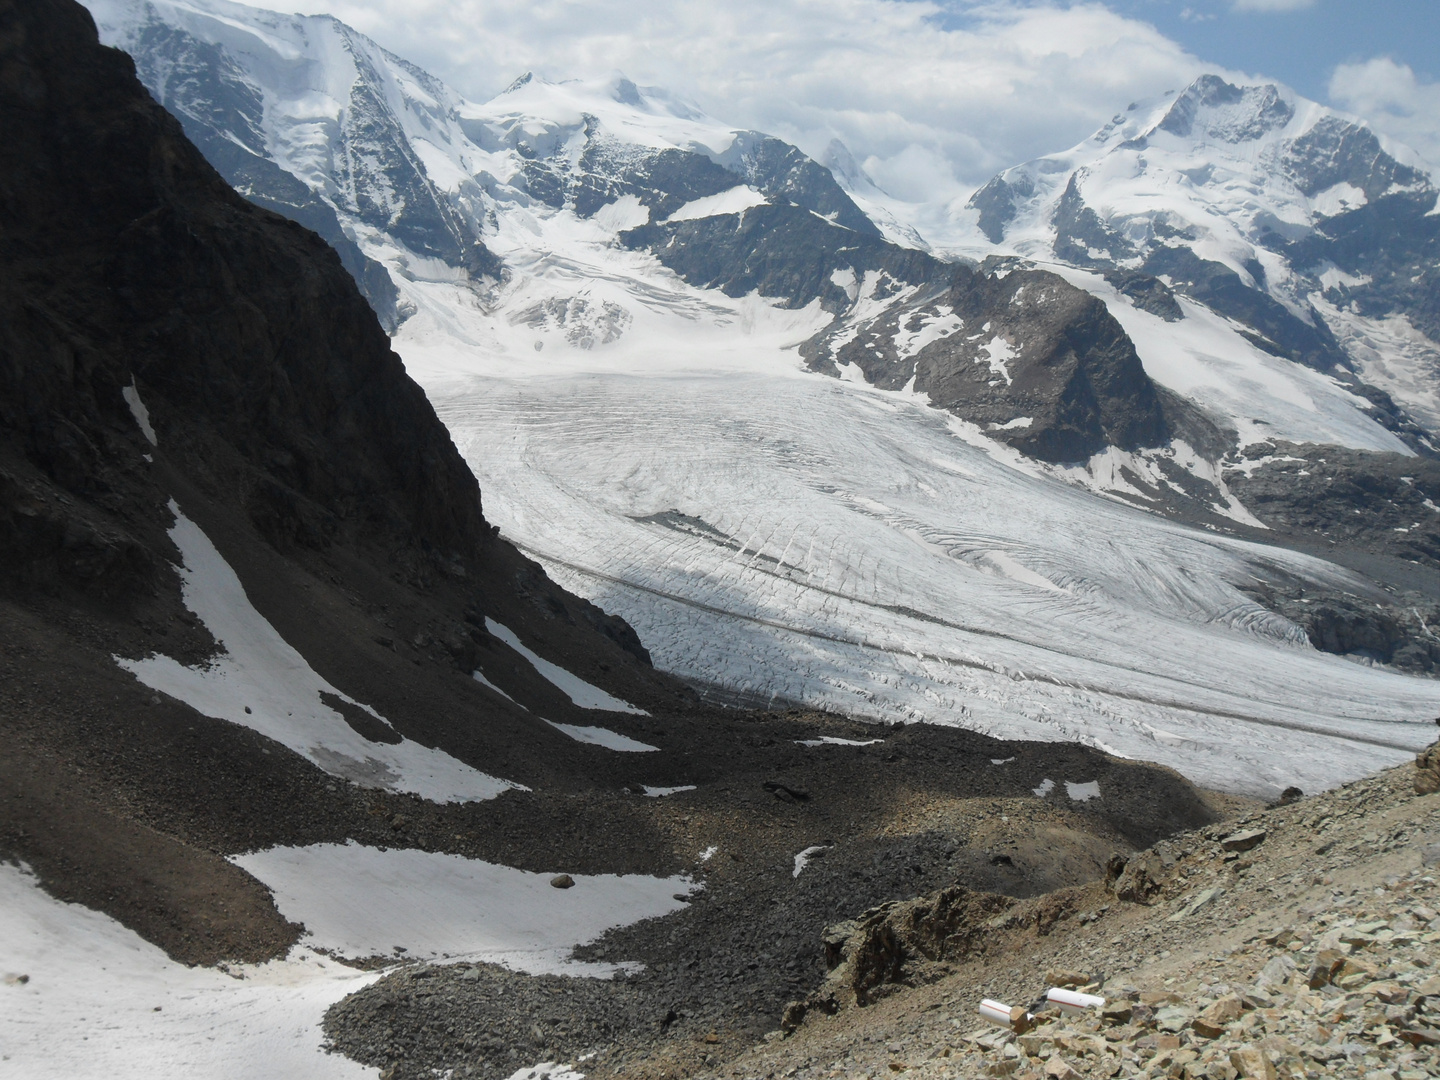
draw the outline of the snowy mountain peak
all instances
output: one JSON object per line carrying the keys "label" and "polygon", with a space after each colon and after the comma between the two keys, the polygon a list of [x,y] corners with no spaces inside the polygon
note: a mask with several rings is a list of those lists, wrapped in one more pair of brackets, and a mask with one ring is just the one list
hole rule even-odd
{"label": "snowy mountain peak", "polygon": [[704,113],[699,107],[659,87],[640,86],[621,74],[598,80],[551,81],[527,72],[494,98],[484,103],[462,102],[458,113],[472,137],[483,144],[487,137],[475,127],[488,124],[507,147],[523,148],[537,156],[548,156],[565,139],[589,129],[626,144],[658,150],[677,149],[713,154],[725,151],[733,140],[734,130]]}
{"label": "snowy mountain peak", "polygon": [[1234,143],[1257,140],[1284,128],[1297,113],[1287,94],[1274,84],[1237,87],[1212,74],[1201,76],[1175,99],[1157,128],[1181,138],[1205,138]]}

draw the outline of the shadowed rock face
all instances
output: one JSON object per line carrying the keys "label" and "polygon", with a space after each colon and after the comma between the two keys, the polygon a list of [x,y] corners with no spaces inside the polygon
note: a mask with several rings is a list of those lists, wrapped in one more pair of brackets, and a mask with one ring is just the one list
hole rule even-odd
{"label": "shadowed rock face", "polygon": [[[418,551],[456,566],[473,559],[488,536],[477,484],[332,249],[310,231],[241,199],[137,82],[130,57],[99,45],[88,12],[62,0],[0,2],[0,123],[8,140],[0,174],[0,430],[8,524],[0,534],[9,568],[88,549],[93,557],[69,561],[81,578],[144,559],[135,534],[158,524],[124,511],[97,525],[91,511],[120,511],[137,488],[149,488],[141,455],[150,449],[121,390],[134,385],[163,448],[185,456],[211,492],[242,508],[270,540],[316,547],[344,537]],[[164,503],[153,488],[146,500]]]}
{"label": "shadowed rock face", "polygon": [[[1053,274],[1022,270],[993,274],[955,265],[843,228],[796,206],[768,205],[741,214],[645,226],[622,234],[628,246],[648,249],[690,283],[739,296],[754,290],[798,308],[815,300],[840,319],[801,348],[811,368],[835,375],[843,365],[856,365],[871,384],[897,390],[911,383],[935,405],[978,424],[999,426],[1028,417],[1030,423],[996,435],[1030,456],[1049,461],[1084,461],[1110,444],[1127,450],[1164,445],[1170,438],[1158,391],[1144,370],[1130,340],[1100,301]],[[963,321],[964,329],[905,356],[894,344],[907,328],[939,316],[942,308]],[[880,314],[859,324],[849,321],[857,281],[872,280],[867,301],[891,301]]]}

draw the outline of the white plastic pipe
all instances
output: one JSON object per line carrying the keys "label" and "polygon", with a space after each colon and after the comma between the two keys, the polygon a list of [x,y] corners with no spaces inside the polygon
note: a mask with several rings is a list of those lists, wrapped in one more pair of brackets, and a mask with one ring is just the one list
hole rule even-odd
{"label": "white plastic pipe", "polygon": [[1047,993],[1047,1001],[1059,1008],[1061,1012],[1072,1015],[1082,1014],[1091,1009],[1104,1007],[1106,999],[1102,997],[1057,987],[1052,987]]}
{"label": "white plastic pipe", "polygon": [[1010,1006],[990,999],[983,999],[979,1006],[978,1012],[982,1018],[992,1023],[1009,1028],[1012,1022],[1012,1010]]}

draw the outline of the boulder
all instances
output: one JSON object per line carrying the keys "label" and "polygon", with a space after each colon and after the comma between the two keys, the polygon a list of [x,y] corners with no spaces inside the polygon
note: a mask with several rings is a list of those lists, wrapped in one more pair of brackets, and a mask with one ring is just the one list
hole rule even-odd
{"label": "boulder", "polygon": [[1428,747],[1416,757],[1416,773],[1414,781],[1414,790],[1417,795],[1425,795],[1440,791],[1440,741]]}

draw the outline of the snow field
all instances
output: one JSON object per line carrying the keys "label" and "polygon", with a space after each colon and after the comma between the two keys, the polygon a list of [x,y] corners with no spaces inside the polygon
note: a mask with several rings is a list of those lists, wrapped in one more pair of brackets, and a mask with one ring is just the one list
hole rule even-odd
{"label": "snow field", "polygon": [[[307,935],[285,960],[217,969],[180,965],[107,915],[48,896],[27,868],[0,864],[0,1044],[0,1074],[34,1080],[188,1080],[200,1076],[220,1080],[343,1080],[377,1076],[377,1070],[322,1051],[321,1021],[329,1006],[381,977],[334,962],[327,953],[356,958],[381,955],[421,960],[491,962],[524,972],[607,978],[633,965],[578,962],[570,958],[574,946],[596,940],[609,929],[683,909],[675,894],[691,894],[698,886],[686,876],[575,875],[572,889],[551,888],[549,876],[451,855],[364,847],[353,843],[270,849],[231,858],[271,888],[282,915],[306,925]],[[547,1065],[554,1077],[579,1075]]]}
{"label": "snow field", "polygon": [[30,1080],[271,1080],[303,1077],[307,1080],[351,1080],[377,1076],[379,1071],[322,1051],[321,1019],[328,1006],[374,981],[380,974],[352,969],[300,947],[284,960],[220,970],[181,965],[106,915],[49,897],[26,869],[0,863],[0,971],[30,975],[25,984],[0,985],[0,1074]]}
{"label": "snow field", "polygon": [[685,903],[674,898],[699,888],[686,876],[660,878],[643,875],[573,875],[575,886],[562,890],[549,885],[553,872],[531,872],[459,856],[408,849],[382,849],[347,843],[273,848],[230,858],[269,887],[283,916],[306,925],[305,945],[351,958],[381,955],[432,960],[490,962],[532,974],[558,974],[610,978],[625,965],[572,961],[574,947],[596,940],[610,929],[684,909]]}
{"label": "snow field", "polygon": [[510,789],[525,790],[521,785],[489,776],[439,750],[405,739],[396,744],[374,743],[361,736],[320,695],[332,695],[389,724],[373,708],[356,701],[324,680],[252,605],[238,577],[201,529],[182,514],[173,499],[169,506],[176,519],[169,533],[184,558],[180,572],[184,603],[202,622],[225,651],[204,667],[187,667],[160,653],[138,660],[116,657],[116,662],[149,688],[181,700],[203,714],[251,728],[301,754],[327,773],[366,786],[413,793],[438,802],[488,800]]}

